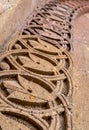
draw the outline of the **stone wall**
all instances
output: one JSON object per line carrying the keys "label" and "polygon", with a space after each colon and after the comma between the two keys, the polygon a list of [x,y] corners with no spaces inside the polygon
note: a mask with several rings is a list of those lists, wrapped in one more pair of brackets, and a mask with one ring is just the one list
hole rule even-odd
{"label": "stone wall", "polygon": [[5,43],[6,43],[6,42],[11,36],[13,34],[20,28],[23,23],[23,22],[29,14],[33,14],[32,13],[37,6],[41,6],[51,0],[0,0],[0,46]]}

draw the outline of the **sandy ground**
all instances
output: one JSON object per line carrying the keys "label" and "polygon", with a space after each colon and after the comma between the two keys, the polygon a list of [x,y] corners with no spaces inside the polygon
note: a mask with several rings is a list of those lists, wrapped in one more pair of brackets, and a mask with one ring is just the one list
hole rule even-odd
{"label": "sandy ground", "polygon": [[73,113],[74,112],[74,130],[89,130],[89,14],[84,14],[86,15],[83,15],[76,20],[74,24],[74,33],[73,31],[74,39],[73,45],[74,47],[74,54],[73,52],[74,62],[74,93],[73,97],[74,107]]}

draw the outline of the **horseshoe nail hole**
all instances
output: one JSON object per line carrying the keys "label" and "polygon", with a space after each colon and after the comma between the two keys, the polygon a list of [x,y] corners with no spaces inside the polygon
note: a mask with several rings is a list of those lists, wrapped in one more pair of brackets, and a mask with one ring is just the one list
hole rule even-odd
{"label": "horseshoe nail hole", "polygon": [[73,21],[71,20],[73,19],[69,18],[69,22]]}
{"label": "horseshoe nail hole", "polygon": [[75,11],[79,10],[77,9],[76,7]]}
{"label": "horseshoe nail hole", "polygon": [[72,12],[73,13],[75,13],[74,9]]}
{"label": "horseshoe nail hole", "polygon": [[71,34],[69,33],[67,33],[68,37],[71,38]]}
{"label": "horseshoe nail hole", "polygon": [[72,28],[70,24],[69,27],[70,30]]}
{"label": "horseshoe nail hole", "polygon": [[70,17],[73,17],[73,14],[71,14]]}

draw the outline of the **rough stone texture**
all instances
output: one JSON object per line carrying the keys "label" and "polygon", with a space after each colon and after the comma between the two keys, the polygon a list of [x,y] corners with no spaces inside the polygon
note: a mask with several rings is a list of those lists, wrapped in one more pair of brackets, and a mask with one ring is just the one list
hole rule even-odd
{"label": "rough stone texture", "polygon": [[40,6],[41,4],[41,6],[47,2],[48,1],[50,0],[42,0],[44,1],[40,0],[8,0],[10,1],[6,0],[0,0],[0,45],[4,43],[6,43],[6,42],[9,37],[10,36],[19,28],[20,28],[23,22],[28,15],[28,14],[32,13],[33,10],[36,9],[36,6]]}
{"label": "rough stone texture", "polygon": [[74,58],[73,56],[74,62],[74,79],[75,85],[73,98],[74,108],[73,106],[74,110],[73,109],[74,113],[74,130],[89,130],[89,99],[89,14],[87,13],[76,19],[74,26],[74,40],[73,44],[74,48]]}
{"label": "rough stone texture", "polygon": [[[89,31],[87,26],[89,25],[89,14],[82,15],[89,10],[89,1],[83,1],[79,0],[77,1],[65,0],[61,1],[61,5],[58,1],[56,2],[51,2],[45,6],[41,9],[36,10],[36,14],[31,20],[29,16],[24,25],[20,31],[19,35],[14,36],[3,48],[0,52],[0,120],[0,129],[3,130],[9,129],[10,130],[31,130],[78,130],[84,130],[89,129],[88,122],[89,122],[88,118],[89,116],[88,111],[89,105],[88,100],[88,88],[89,70],[88,72],[89,64],[89,40],[88,35]],[[35,5],[33,0],[33,4],[35,8]],[[72,95],[73,97],[73,103],[72,100]],[[78,16],[83,15],[80,17]]]}
{"label": "rough stone texture", "polygon": [[[4,54],[2,51],[0,54],[0,119],[1,117],[0,125],[2,130],[8,129],[11,130],[40,130],[72,130],[71,99],[73,89],[73,85],[71,77],[72,65],[72,60],[70,55],[71,45],[67,40],[71,40],[71,33],[67,33],[71,31],[71,23],[66,22],[71,18],[70,13],[70,8],[68,7],[65,8],[60,6],[59,2],[55,3],[56,2],[51,2],[45,6],[41,9],[37,11],[35,16],[30,21],[29,17],[26,21],[26,26],[23,26],[22,32],[11,40],[5,47]],[[66,26],[63,24],[65,22]]]}

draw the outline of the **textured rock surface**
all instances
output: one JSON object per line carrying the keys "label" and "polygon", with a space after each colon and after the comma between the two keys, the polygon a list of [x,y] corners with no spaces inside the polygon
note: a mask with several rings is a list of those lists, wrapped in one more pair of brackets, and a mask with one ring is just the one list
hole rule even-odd
{"label": "textured rock surface", "polygon": [[0,45],[6,42],[9,37],[10,36],[19,28],[20,28],[23,22],[28,15],[29,14],[35,9],[36,9],[36,6],[39,6],[44,4],[48,1],[46,0],[41,1],[43,0],[0,0]]}
{"label": "textured rock surface", "polygon": [[89,111],[88,113],[89,109],[89,15],[88,13],[84,15],[83,15],[76,20],[74,26],[74,45],[73,43],[74,49],[74,77],[75,85],[73,99],[74,105],[73,109],[74,107],[74,130],[88,130],[89,128]]}
{"label": "textured rock surface", "polygon": [[[74,0],[74,1],[69,0],[67,1],[65,0],[60,3],[56,1],[57,2],[50,2],[41,8],[37,8],[36,12],[31,20],[31,13],[26,20],[20,31],[18,35],[13,36],[5,45],[0,53],[0,129],[3,130],[51,130],[89,130],[89,113],[88,115],[89,101],[88,95],[89,87],[88,88],[89,80],[89,36],[88,38],[89,30],[88,28],[89,24],[89,14],[85,12],[89,11],[89,1]],[[30,12],[38,5],[35,0],[31,4]],[[18,26],[20,26],[20,21],[17,16]],[[6,8],[7,11],[3,11],[2,15],[10,9]],[[73,95],[73,101],[71,100]],[[4,24],[4,20],[2,23]],[[9,26],[4,30],[6,30]]]}

